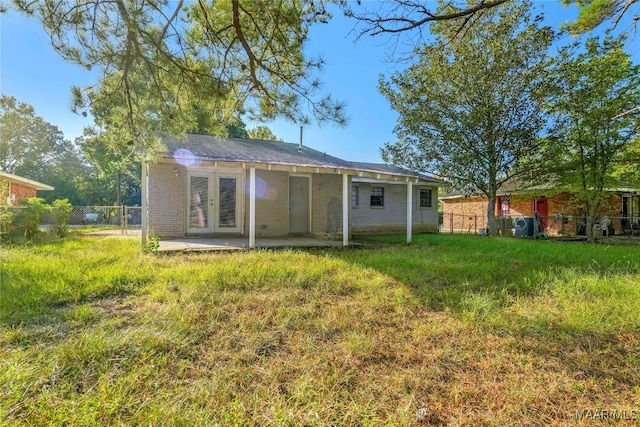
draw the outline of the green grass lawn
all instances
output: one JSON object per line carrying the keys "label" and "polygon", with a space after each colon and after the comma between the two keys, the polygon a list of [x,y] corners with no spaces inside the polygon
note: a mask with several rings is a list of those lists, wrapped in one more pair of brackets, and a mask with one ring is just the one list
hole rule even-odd
{"label": "green grass lawn", "polygon": [[576,412],[606,410],[631,418],[640,408],[640,248],[463,236],[419,235],[408,248],[399,236],[368,238],[363,249],[256,251],[236,253],[194,253],[156,256],[139,252],[139,241],[112,237],[80,236],[63,241],[20,248],[0,248],[0,418],[5,425],[415,425],[417,409],[427,409],[427,425],[606,425],[608,420],[575,420]]}

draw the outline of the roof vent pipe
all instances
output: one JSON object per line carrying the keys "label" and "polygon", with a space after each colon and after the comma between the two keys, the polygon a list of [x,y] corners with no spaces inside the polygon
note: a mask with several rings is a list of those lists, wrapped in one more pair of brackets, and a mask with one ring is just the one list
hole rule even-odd
{"label": "roof vent pipe", "polygon": [[303,126],[300,126],[300,137],[298,150],[299,152],[302,151],[303,143]]}

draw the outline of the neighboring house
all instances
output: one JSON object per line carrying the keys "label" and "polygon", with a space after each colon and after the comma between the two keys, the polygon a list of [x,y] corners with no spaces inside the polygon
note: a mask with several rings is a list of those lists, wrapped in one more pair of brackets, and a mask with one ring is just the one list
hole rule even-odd
{"label": "neighboring house", "polygon": [[188,134],[180,139],[169,136],[162,138],[169,150],[156,163],[145,164],[147,180],[143,187],[143,204],[148,203],[148,219],[145,230],[158,237],[178,237],[190,235],[237,235],[249,237],[250,247],[257,237],[282,237],[292,235],[308,235],[330,238],[342,237],[345,245],[351,233],[408,231],[408,241],[412,231],[438,231],[437,197],[439,180],[389,165],[349,162],[301,145],[281,142],[240,139]]}
{"label": "neighboring house", "polygon": [[[572,235],[585,234],[585,225],[584,213],[575,208],[576,204],[569,192],[553,192],[548,184],[525,189],[512,188],[507,187],[498,191],[495,212],[500,228],[510,231],[519,229],[523,222],[515,223],[518,218],[534,218],[536,214],[539,218],[539,231],[552,235]],[[456,192],[440,197],[443,207],[443,232],[459,232],[470,233],[482,232],[487,226],[487,197],[469,196]],[[611,191],[607,206],[597,214],[602,218],[607,217],[611,232],[618,234],[640,234],[640,191],[628,188]],[[595,223],[596,228],[600,225]]]}
{"label": "neighboring house", "polygon": [[37,191],[42,190],[50,191],[54,190],[54,187],[32,180],[22,177],[4,172],[0,172],[0,182],[7,191],[6,196],[7,197],[6,204],[9,205],[17,206],[20,200],[35,197],[37,197]]}

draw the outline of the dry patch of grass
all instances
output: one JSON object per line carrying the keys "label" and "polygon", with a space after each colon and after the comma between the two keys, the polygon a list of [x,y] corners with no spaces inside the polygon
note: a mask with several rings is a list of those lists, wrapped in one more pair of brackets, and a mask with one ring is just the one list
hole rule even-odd
{"label": "dry patch of grass", "polygon": [[[21,322],[12,322],[7,314],[0,327],[0,408],[6,424],[19,425],[353,425],[374,426],[416,425],[418,409],[425,425],[576,425],[575,411],[594,409],[630,411],[640,407],[637,322],[622,321],[608,330],[585,328],[583,323],[569,327],[574,315],[558,316],[572,308],[584,312],[587,302],[603,302],[593,295],[599,287],[587,292],[583,285],[575,284],[573,293],[559,285],[569,282],[570,275],[531,294],[511,294],[491,300],[489,293],[464,293],[459,304],[437,311],[425,304],[424,293],[387,271],[347,259],[367,252],[259,252],[158,257],[135,253],[122,259],[113,254],[91,255],[95,242],[82,240],[62,249],[54,264],[77,263],[78,250],[88,256],[84,261],[97,267],[96,256],[111,259],[102,275],[94,274],[91,289],[102,289],[102,294],[74,292],[74,300],[62,294],[44,310],[21,312]],[[140,270],[126,288],[121,285],[132,265]],[[446,286],[475,290],[446,276]],[[123,252],[126,244],[112,238],[115,251]],[[607,424],[606,420],[586,420],[584,425]],[[17,263],[23,255],[14,252],[8,262]],[[576,295],[583,295],[581,304],[569,305]],[[392,247],[387,256],[391,258],[403,249]],[[373,248],[372,259],[383,254]]]}

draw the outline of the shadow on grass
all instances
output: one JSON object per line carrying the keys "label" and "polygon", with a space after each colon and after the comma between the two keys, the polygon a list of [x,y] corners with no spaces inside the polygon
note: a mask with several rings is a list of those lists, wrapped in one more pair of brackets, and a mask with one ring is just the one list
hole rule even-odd
{"label": "shadow on grass", "polygon": [[336,256],[346,261],[371,268],[381,273],[386,274],[414,289],[429,308],[437,311],[447,309],[459,312],[470,295],[487,294],[502,302],[513,296],[523,296],[535,294],[548,286],[548,272],[569,269],[582,272],[605,274],[614,269],[623,270],[630,274],[640,274],[640,248],[607,247],[600,245],[556,243],[557,242],[455,235],[414,235],[413,245],[403,244],[405,236],[391,235],[356,239],[370,246],[361,250],[332,252]]}
{"label": "shadow on grass", "polygon": [[602,245],[567,243],[473,236],[419,235],[409,247],[404,242],[404,236],[380,236],[361,239],[367,246],[364,250],[331,252],[333,256],[387,275],[411,288],[427,307],[435,311],[446,310],[458,318],[479,328],[501,335],[512,336],[517,343],[518,350],[555,358],[578,376],[611,380],[635,387],[640,383],[640,374],[636,368],[640,351],[640,248],[610,247]]}

